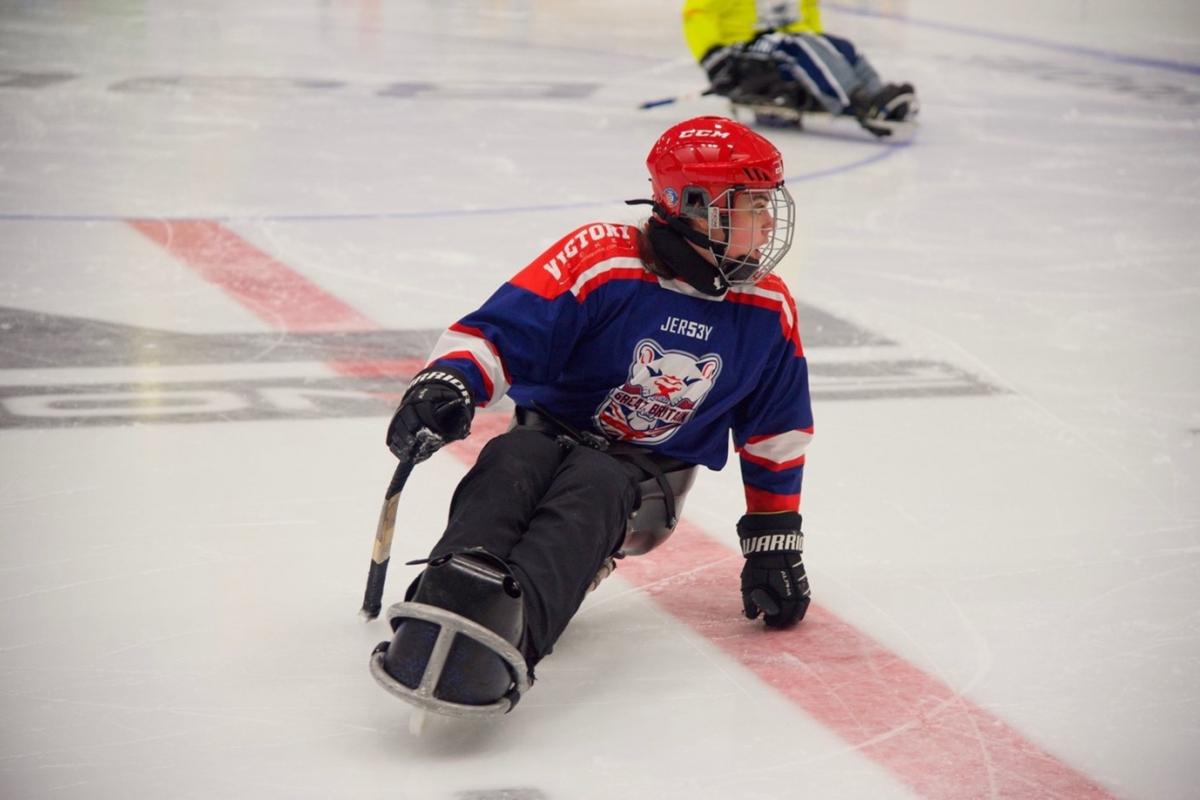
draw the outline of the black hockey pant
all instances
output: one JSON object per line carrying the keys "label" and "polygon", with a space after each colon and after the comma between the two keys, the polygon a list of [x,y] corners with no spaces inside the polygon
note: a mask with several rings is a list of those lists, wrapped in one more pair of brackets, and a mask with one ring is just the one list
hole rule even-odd
{"label": "black hockey pant", "polygon": [[563,445],[546,433],[524,427],[496,437],[483,448],[477,462],[458,485],[452,500],[447,529],[431,553],[431,559],[477,546],[507,561],[524,592],[526,620],[525,654],[531,666],[547,655],[582,602],[592,579],[604,561],[619,548],[638,493],[638,472],[610,456],[587,447]]}

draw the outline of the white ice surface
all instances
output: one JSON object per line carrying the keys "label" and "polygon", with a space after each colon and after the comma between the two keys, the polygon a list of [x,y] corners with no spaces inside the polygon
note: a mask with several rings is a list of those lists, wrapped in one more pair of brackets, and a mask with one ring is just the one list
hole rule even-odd
{"label": "white ice surface", "polygon": [[[815,123],[809,133],[775,133],[799,209],[798,242],[781,270],[798,299],[894,342],[878,348],[813,348],[813,367],[882,355],[945,362],[1001,390],[989,395],[818,401],[803,503],[815,601],[1114,794],[1148,800],[1195,797],[1200,725],[1200,15],[1188,2],[913,2],[826,6],[826,26],[855,40],[887,78],[913,80],[922,95],[922,128],[908,147],[879,146],[848,124]],[[392,464],[381,444],[385,417],[0,429],[0,795],[17,798],[215,797],[590,798],[909,798],[914,790],[616,575],[589,599],[514,715],[482,726],[434,720],[421,740],[407,734],[407,710],[370,681],[365,659],[386,628],[356,621],[379,501]],[[7,4],[0,13],[0,75],[65,72],[77,77],[39,89],[0,85],[0,306],[190,333],[270,332],[271,327],[121,221],[127,217],[213,218],[385,328],[426,330],[452,323],[550,242],[584,221],[637,219],[620,201],[646,193],[642,158],[659,131],[686,114],[723,111],[717,99],[636,112],[637,101],[699,89],[671,2],[563,3],[345,2]],[[405,494],[387,600],[396,600],[436,536],[463,464],[444,453],[415,471]],[[243,379],[248,365],[126,365],[0,369],[0,386]],[[687,508],[690,522],[733,545],[742,492],[735,468],[703,476]],[[589,97],[515,96],[531,80],[597,84]],[[322,364],[263,365],[258,376],[329,374]],[[437,88],[408,98],[379,95],[389,84],[426,81]],[[156,88],[145,79],[187,75],[187,88]],[[0,352],[31,345],[0,329]],[[939,796],[954,796],[950,767]]]}

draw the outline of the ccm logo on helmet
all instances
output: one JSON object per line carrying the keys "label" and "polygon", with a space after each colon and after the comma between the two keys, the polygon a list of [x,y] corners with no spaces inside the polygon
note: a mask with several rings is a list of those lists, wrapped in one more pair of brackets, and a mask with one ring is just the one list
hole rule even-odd
{"label": "ccm logo on helmet", "polygon": [[718,138],[725,139],[731,136],[730,132],[708,129],[689,129],[681,132],[678,135],[680,139],[693,138]]}

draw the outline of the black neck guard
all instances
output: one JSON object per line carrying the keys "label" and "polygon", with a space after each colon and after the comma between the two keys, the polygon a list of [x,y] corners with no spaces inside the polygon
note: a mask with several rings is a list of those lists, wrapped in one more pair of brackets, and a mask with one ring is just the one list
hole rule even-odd
{"label": "black neck guard", "polygon": [[729,287],[716,268],[691,246],[680,233],[667,224],[653,218],[648,222],[647,231],[650,244],[655,254],[662,264],[672,273],[672,277],[679,279],[704,295],[715,297],[721,297]]}
{"label": "black neck guard", "polygon": [[682,218],[670,214],[659,204],[650,200],[631,200],[625,202],[630,205],[643,204],[652,205],[658,217],[650,217],[647,228],[647,234],[654,253],[663,266],[671,273],[671,277],[681,280],[702,294],[713,297],[721,297],[730,286],[719,271],[688,243],[692,242],[709,250],[718,250],[717,257],[723,256],[724,244],[713,241],[692,227]]}

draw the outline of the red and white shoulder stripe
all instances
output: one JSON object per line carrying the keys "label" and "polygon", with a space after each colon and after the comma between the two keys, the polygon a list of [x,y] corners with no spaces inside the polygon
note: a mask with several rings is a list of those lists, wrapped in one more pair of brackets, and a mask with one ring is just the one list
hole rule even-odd
{"label": "red and white shoulder stripe", "polygon": [[594,223],[581,227],[559,240],[514,277],[509,283],[551,301],[569,291],[580,302],[592,291],[611,280],[655,280],[646,270],[638,254],[638,239],[640,233],[636,226]]}
{"label": "red and white shoulder stripe", "polygon": [[511,378],[496,348],[484,335],[480,330],[457,323],[449,328],[438,340],[433,350],[430,362],[442,359],[465,359],[473,362],[481,374],[487,398],[480,398],[479,407],[486,406],[492,399],[506,394],[511,384]]}
{"label": "red and white shoulder stripe", "polygon": [[749,462],[776,472],[801,466],[805,463],[805,451],[813,435],[813,427],[797,429],[778,434],[750,437],[738,451],[741,458]]}
{"label": "red and white shoulder stripe", "polygon": [[753,286],[731,288],[726,295],[727,301],[746,304],[776,311],[779,315],[781,331],[784,337],[793,343],[797,357],[804,357],[803,348],[800,337],[798,319],[794,300],[782,279],[774,275],[770,275]]}
{"label": "red and white shoulder stripe", "polygon": [[612,257],[579,274],[569,289],[581,303],[590,292],[613,280],[639,280],[653,282],[658,279],[648,272],[640,259],[635,257]]}

